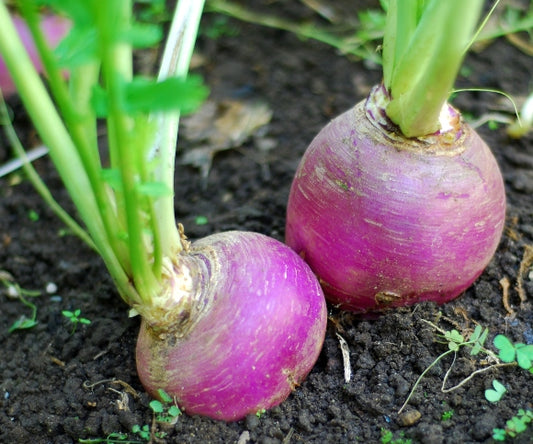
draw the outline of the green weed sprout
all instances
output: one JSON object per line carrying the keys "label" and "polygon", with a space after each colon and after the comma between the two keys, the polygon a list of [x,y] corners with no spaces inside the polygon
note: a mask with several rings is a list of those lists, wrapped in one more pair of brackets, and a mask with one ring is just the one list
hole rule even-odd
{"label": "green weed sprout", "polygon": [[394,438],[394,436],[393,432],[387,429],[383,428],[381,428],[381,436],[380,440],[381,444],[409,444],[413,443],[411,439],[404,438],[403,433],[404,432],[400,432],[400,438]]}
{"label": "green weed sprout", "polygon": [[156,421],[163,423],[175,424],[181,414],[181,411],[177,405],[173,404],[174,400],[163,390],[159,388],[158,393],[162,401],[156,400],[152,400],[149,405],[155,415]]}
{"label": "green weed sprout", "polygon": [[[502,335],[497,335],[494,340],[495,347],[499,350],[498,355],[484,346],[489,333],[488,328],[484,328],[479,325],[476,326],[471,336],[467,339],[458,331],[454,329],[448,331],[444,331],[429,321],[424,321],[442,333],[442,337],[447,345],[449,349],[437,357],[422,373],[416,381],[406,400],[398,412],[399,415],[407,405],[417,387],[422,379],[432,367],[436,365],[444,357],[453,353],[454,357],[451,365],[444,376],[441,391],[447,393],[457,389],[477,375],[498,367],[518,365],[523,368],[532,372],[531,368],[533,359],[533,345],[527,345],[519,343],[514,344],[506,337]],[[470,355],[474,356],[482,353],[489,357],[495,363],[473,372],[456,385],[451,387],[446,388],[446,383],[453,367],[458,351],[464,347],[470,348]],[[503,395],[506,391],[505,387],[500,382],[495,380],[493,383],[493,388],[485,391],[485,398],[491,402],[497,402]]]}
{"label": "green weed sprout", "polygon": [[493,380],[492,384],[493,388],[485,390],[485,398],[489,401],[495,403],[499,401],[507,391],[506,387],[501,383],[497,380]]}
{"label": "green weed sprout", "polygon": [[80,316],[81,312],[81,309],[77,309],[73,311],[65,310],[62,311],[62,315],[68,319],[69,319],[72,324],[72,329],[71,334],[72,334],[76,331],[78,324],[82,324],[87,325],[91,323],[92,322],[88,319]]}
{"label": "green weed sprout", "polygon": [[506,437],[514,438],[521,433],[525,432],[533,419],[533,411],[528,409],[529,410],[520,409],[517,415],[508,420],[504,429],[498,428],[493,428],[493,439],[497,441],[505,441]]}

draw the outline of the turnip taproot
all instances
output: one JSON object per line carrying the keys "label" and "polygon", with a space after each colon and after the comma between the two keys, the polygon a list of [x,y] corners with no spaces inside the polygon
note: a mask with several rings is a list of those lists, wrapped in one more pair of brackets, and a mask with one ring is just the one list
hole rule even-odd
{"label": "turnip taproot", "polygon": [[479,14],[481,1],[430,1],[415,11],[408,9],[417,2],[393,1],[389,3],[387,28],[384,43],[384,82],[373,89],[367,98],[328,124],[314,139],[301,160],[291,188],[287,211],[286,242],[307,261],[320,280],[329,300],[340,307],[358,312],[377,311],[389,307],[403,306],[426,300],[442,303],[455,298],[471,285],[490,261],[499,243],[505,220],[505,197],[503,181],[496,161],[490,150],[479,136],[446,101]]}
{"label": "turnip taproot", "polygon": [[[55,0],[51,3],[74,21],[72,31],[62,42],[63,54],[76,56],[59,61],[49,48],[38,24],[35,0],[24,0],[19,3],[47,72],[54,104],[16,33],[5,4],[0,3],[0,52],[12,75],[19,94],[86,226],[86,231],[69,218],[68,224],[101,255],[124,301],[142,318],[137,350],[137,366],[140,380],[154,397],[163,390],[188,412],[225,420],[237,420],[280,403],[301,383],[318,358],[326,330],[326,305],[322,289],[308,265],[287,245],[263,235],[238,231],[213,235],[190,244],[174,216],[174,164],[179,113],[193,110],[208,93],[197,77],[186,77],[203,5],[202,0],[179,0],[157,80],[134,78],[132,68],[133,45],[151,44],[160,35],[160,28],[134,21],[132,2],[125,0],[86,2]],[[100,156],[96,119],[106,119],[109,165]],[[65,63],[71,75],[68,83],[60,74]],[[44,196],[47,190],[31,175]],[[16,134],[10,132],[12,142],[17,146]]]}

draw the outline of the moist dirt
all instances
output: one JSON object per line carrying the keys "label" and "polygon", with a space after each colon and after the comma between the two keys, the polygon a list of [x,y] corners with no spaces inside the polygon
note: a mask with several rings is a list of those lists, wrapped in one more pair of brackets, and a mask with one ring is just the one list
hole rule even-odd
{"label": "moist dirt", "polygon": [[[67,232],[20,172],[0,179],[0,271],[7,272],[22,289],[39,291],[41,295],[25,297],[37,307],[35,327],[8,333],[8,329],[23,315],[30,317],[32,309],[0,290],[0,443],[68,444],[91,438],[100,442],[148,442],[130,430],[136,425],[152,430],[152,443],[379,443],[387,430],[396,442],[431,443],[491,443],[493,427],[500,427],[520,409],[533,408],[532,376],[518,367],[503,367],[479,374],[452,392],[442,392],[443,379],[450,368],[446,389],[491,363],[484,358],[459,351],[452,368],[453,354],[439,361],[424,377],[403,413],[397,415],[419,375],[447,348],[438,331],[456,329],[467,336],[478,325],[489,328],[488,349],[498,332],[517,342],[533,343],[533,275],[524,258],[533,244],[533,133],[515,141],[507,137],[504,124],[492,129],[483,124],[478,130],[493,150],[504,175],[508,202],[505,232],[495,256],[482,276],[459,298],[443,307],[429,303],[385,313],[376,319],[361,319],[330,307],[328,331],[320,358],[304,383],[280,406],[231,424],[182,414],[174,426],[157,424],[136,373],[134,352],[139,318],[128,318],[128,311],[115,290],[101,260],[79,240]],[[379,66],[343,55],[332,47],[282,31],[206,13],[197,49],[199,71],[209,86],[214,103],[263,104],[271,111],[271,121],[252,136],[221,146],[219,153],[208,152],[213,158],[209,171],[184,164],[184,155],[202,143],[181,133],[176,180],[176,213],[191,240],[216,232],[233,229],[257,231],[283,241],[286,204],[291,180],[306,146],[326,122],[360,101],[381,78]],[[457,83],[461,87],[494,88],[522,98],[532,89],[533,59],[504,38],[468,56]],[[492,112],[507,113],[509,107],[500,95],[476,92],[458,94],[453,103],[474,120]],[[317,20],[316,14],[301,2],[255,2],[248,6],[295,21]],[[49,159],[43,158],[34,164],[59,202],[72,212],[72,206]],[[11,100],[16,127],[28,147],[39,142],[16,98]],[[483,394],[495,378],[506,386],[508,391],[496,405],[487,401]],[[77,310],[92,323],[74,328],[61,310]],[[345,340],[351,366],[351,380],[345,380],[346,363],[339,336]],[[513,442],[533,442],[532,427]],[[0,161],[4,162],[11,156],[2,138]],[[119,441],[117,433],[127,434],[127,440]]]}

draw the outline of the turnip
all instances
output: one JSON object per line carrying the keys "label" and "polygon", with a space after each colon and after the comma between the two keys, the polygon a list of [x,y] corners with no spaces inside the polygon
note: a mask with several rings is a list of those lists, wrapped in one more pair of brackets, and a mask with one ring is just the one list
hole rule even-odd
{"label": "turnip", "polygon": [[287,211],[286,242],[306,260],[318,277],[329,301],[343,308],[357,312],[379,311],[391,307],[404,306],[427,300],[443,303],[457,297],[475,281],[490,261],[499,243],[505,221],[505,198],[503,180],[494,156],[479,136],[447,101],[463,57],[471,40],[482,6],[482,0],[412,1],[390,0],[383,46],[383,82],[373,88],[369,96],[323,128],[307,149],[297,170],[290,192]]}
{"label": "turnip", "polygon": [[[73,200],[86,229],[62,212],[57,213],[102,257],[123,300],[131,307],[130,313],[142,317],[136,353],[139,378],[148,392],[157,398],[161,388],[187,412],[232,421],[281,403],[303,380],[318,358],[325,335],[327,306],[318,281],[306,263],[286,245],[261,234],[245,232],[219,233],[189,244],[180,224],[176,224],[174,210],[174,161],[179,113],[193,110],[208,94],[198,77],[186,76],[204,1],[181,0],[176,9],[157,81],[132,76],[132,46],[148,46],[160,39],[160,27],[135,22],[132,2],[125,0],[74,2],[67,0],[54,0],[50,3],[73,21],[72,29],[62,42],[58,57],[49,48],[39,26],[34,1],[20,1],[20,9],[27,22],[44,65],[54,101],[48,95],[17,35],[4,4],[0,4],[0,52],[12,74],[17,90]],[[109,165],[102,160],[97,141],[96,119],[106,122]],[[30,174],[44,198],[53,202],[41,183]],[[70,69],[69,83],[60,75],[63,67]],[[14,146],[20,142],[10,133]]]}

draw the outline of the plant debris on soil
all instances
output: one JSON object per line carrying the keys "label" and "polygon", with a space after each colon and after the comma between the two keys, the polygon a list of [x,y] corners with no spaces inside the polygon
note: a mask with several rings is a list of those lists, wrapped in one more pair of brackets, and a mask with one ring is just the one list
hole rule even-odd
{"label": "plant debris on soil", "polygon": [[[480,278],[460,298],[443,306],[427,303],[386,313],[375,319],[365,319],[330,308],[328,331],[321,356],[305,382],[280,406],[231,424],[182,414],[173,426],[155,422],[149,399],[137,378],[134,353],[139,318],[129,318],[127,307],[122,303],[99,257],[66,230],[19,171],[0,179],[0,266],[2,282],[40,293],[19,298],[5,287],[0,292],[0,443],[68,444],[91,439],[97,442],[221,443],[349,443],[364,442],[477,443],[492,442],[493,427],[500,428],[521,409],[532,409],[533,392],[532,375],[517,367],[502,367],[477,376],[450,393],[441,392],[443,378],[453,362],[450,356],[438,362],[421,381],[405,410],[397,414],[418,377],[447,347],[429,321],[444,330],[455,329],[467,336],[478,324],[489,329],[488,349],[497,334],[504,334],[514,342],[533,343],[533,274],[531,262],[533,239],[533,133],[514,141],[507,136],[503,125],[492,129],[485,125],[478,129],[493,151],[504,174],[508,203],[505,232],[494,259]],[[210,89],[213,103],[263,103],[272,114],[260,131],[238,140],[241,145],[227,144],[209,153],[209,168],[202,171],[182,158],[207,143],[181,137],[176,174],[176,214],[191,240],[229,229],[258,231],[283,241],[286,203],[293,174],[307,145],[326,122],[362,100],[381,76],[379,66],[343,55],[330,46],[311,40],[302,40],[293,33],[246,23],[215,14],[205,14],[197,50],[201,62],[198,68]],[[496,88],[518,98],[528,95],[533,85],[533,59],[503,37],[467,57],[457,83],[459,87]],[[456,95],[453,103],[467,115],[475,119],[500,108],[501,98],[492,93],[467,92]],[[317,20],[315,13],[302,2],[253,2],[241,3],[297,21]],[[59,202],[75,215],[72,205],[48,157],[35,161],[35,166]],[[456,384],[478,369],[490,364],[460,351],[446,385]],[[11,100],[15,126],[26,146],[35,146],[39,142],[17,98]],[[499,402],[490,404],[483,395],[496,378],[508,389]],[[8,332],[21,317],[32,318],[32,308],[24,301],[36,306],[35,327]],[[75,330],[61,311],[78,311],[91,323],[80,323]],[[533,442],[532,425],[512,442]],[[11,158],[6,142],[1,137],[0,163]],[[133,426],[146,427],[148,435],[132,432]]]}

